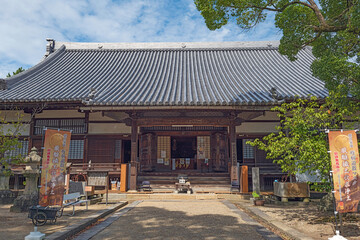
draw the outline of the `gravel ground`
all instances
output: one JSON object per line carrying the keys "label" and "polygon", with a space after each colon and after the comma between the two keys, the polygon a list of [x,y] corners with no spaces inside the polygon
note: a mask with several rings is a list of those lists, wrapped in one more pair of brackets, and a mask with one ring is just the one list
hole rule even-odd
{"label": "gravel ground", "polygon": [[115,222],[93,238],[101,240],[106,239],[237,239],[256,240],[265,239],[257,231],[259,225],[247,222],[238,214],[230,210],[223,202],[216,200],[210,201],[206,200],[149,200],[140,203],[133,209],[121,217]]}

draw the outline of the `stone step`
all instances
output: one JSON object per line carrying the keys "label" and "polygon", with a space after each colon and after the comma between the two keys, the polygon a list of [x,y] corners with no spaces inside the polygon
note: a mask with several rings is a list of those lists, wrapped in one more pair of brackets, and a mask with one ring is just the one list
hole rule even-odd
{"label": "stone step", "polygon": [[191,172],[182,172],[184,173],[178,172],[142,172],[137,176],[171,176],[176,177],[180,176],[197,177],[228,177],[230,176],[229,173],[209,173]]}
{"label": "stone step", "polygon": [[172,193],[154,193],[156,192],[148,193],[137,193],[127,194],[129,193],[121,194],[109,194],[109,202],[115,202],[127,200],[142,200],[147,199],[166,200],[170,200],[183,199],[192,200],[197,199],[206,200],[221,199],[236,200],[245,199],[249,199],[250,194],[241,194],[237,193],[237,194],[227,192],[223,192],[219,191],[220,192],[202,192],[190,194],[184,193],[180,193],[176,194]]}
{"label": "stone step", "polygon": [[[212,185],[225,184],[230,185],[230,179],[226,178],[224,179],[221,178],[217,179],[188,179],[187,181],[191,183],[192,184],[203,184]],[[144,181],[149,181],[151,185],[152,184],[173,184],[178,182],[178,179],[168,179],[164,178],[160,179],[152,178],[138,178],[139,185],[140,183]]]}

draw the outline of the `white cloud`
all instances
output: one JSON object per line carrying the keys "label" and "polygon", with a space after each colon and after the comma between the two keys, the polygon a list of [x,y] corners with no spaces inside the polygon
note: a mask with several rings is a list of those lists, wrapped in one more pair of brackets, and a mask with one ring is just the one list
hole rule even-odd
{"label": "white cloud", "polygon": [[46,38],[51,37],[58,41],[120,42],[157,42],[214,41],[234,41],[267,40],[279,39],[280,36],[273,26],[273,19],[260,25],[255,31],[243,32],[233,23],[215,31],[208,30],[201,15],[197,10],[192,0],[180,0],[176,1],[160,0],[136,0],[130,1],[90,0],[54,0],[50,1],[44,0],[31,0],[27,1],[15,0],[10,1],[0,0],[0,32],[1,36],[0,53],[0,77],[4,77],[9,72],[15,71],[19,67],[27,68],[39,62],[45,53]]}

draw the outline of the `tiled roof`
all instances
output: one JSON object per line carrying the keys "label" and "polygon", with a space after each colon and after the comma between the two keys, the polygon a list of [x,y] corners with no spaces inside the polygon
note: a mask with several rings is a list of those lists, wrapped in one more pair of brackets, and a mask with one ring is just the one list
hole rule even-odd
{"label": "tiled roof", "polygon": [[276,88],[279,96],[283,98],[306,97],[310,94],[319,97],[326,97],[327,93],[323,82],[313,77],[310,68],[311,63],[314,59],[310,49],[306,48],[299,53],[297,61],[292,62],[278,53],[277,42],[269,44],[262,42],[246,43],[233,42],[229,43],[175,43],[102,44],[83,44],[67,43],[58,48],[40,63],[26,71],[13,77],[6,79],[6,90],[0,90],[0,101],[5,102],[81,101],[85,104],[102,105],[173,105],[177,106],[192,105],[227,105],[272,104],[277,101],[271,97],[270,89]]}

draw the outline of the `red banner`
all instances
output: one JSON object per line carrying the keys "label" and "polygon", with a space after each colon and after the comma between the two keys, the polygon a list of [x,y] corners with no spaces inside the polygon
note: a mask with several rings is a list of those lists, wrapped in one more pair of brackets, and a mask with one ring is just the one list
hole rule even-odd
{"label": "red banner", "polygon": [[333,178],[335,194],[336,208],[337,211],[342,213],[347,212],[356,212],[360,198],[360,194],[359,187],[360,187],[359,180],[360,171],[359,166],[359,157],[357,136],[355,131],[330,131],[328,135],[330,148],[333,174]]}
{"label": "red banner", "polygon": [[71,136],[71,132],[67,131],[62,131],[47,129],[45,134],[44,149],[42,161],[41,186],[40,190],[39,205],[44,206],[53,206],[55,205],[62,206],[65,184],[66,165],[67,161],[70,143]]}

